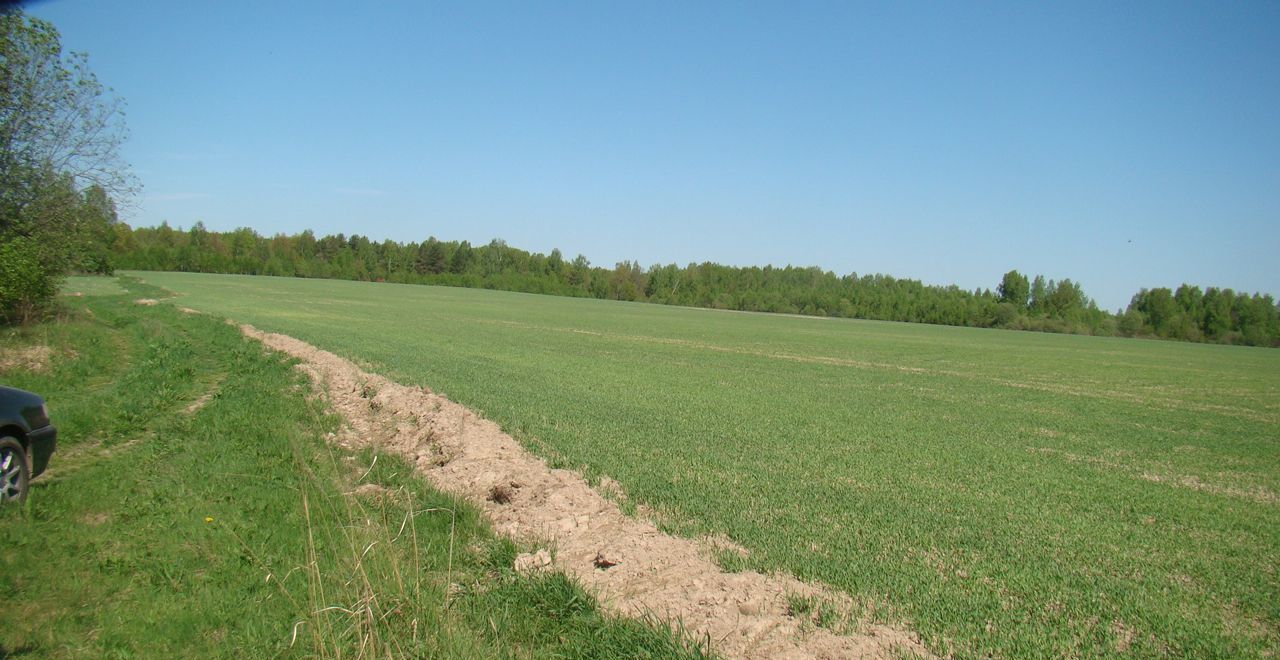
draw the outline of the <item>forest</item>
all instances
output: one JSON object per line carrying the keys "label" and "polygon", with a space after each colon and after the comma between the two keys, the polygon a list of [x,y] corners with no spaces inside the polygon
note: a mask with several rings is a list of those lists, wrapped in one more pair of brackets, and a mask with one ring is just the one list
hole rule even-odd
{"label": "forest", "polygon": [[1141,289],[1121,314],[1100,309],[1075,281],[1007,272],[994,289],[965,290],[955,286],[936,286],[880,274],[839,274],[816,267],[732,267],[711,263],[643,266],[634,260],[618,263],[612,269],[592,265],[584,255],[567,260],[558,249],[544,255],[515,248],[498,239],[474,247],[468,241],[376,242],[362,235],[328,235],[317,238],[312,231],[266,237],[247,227],[227,232],[208,231],[201,222],[184,231],[167,225],[132,228],[117,222],[109,254],[115,268],[343,279],[495,289],[542,294],[634,301],[709,308],[1110,336],[1140,337],[1261,346],[1280,346],[1280,310],[1271,295],[1183,284],[1176,291],[1165,288]]}

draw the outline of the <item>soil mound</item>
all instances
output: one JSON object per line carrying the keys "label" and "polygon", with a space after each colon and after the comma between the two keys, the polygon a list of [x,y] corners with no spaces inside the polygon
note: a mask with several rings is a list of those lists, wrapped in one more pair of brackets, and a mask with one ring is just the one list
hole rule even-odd
{"label": "soil mound", "polygon": [[[436,487],[462,496],[486,511],[499,531],[543,548],[516,561],[522,571],[551,567],[571,575],[597,596],[604,607],[629,616],[655,615],[709,641],[715,652],[734,658],[827,658],[929,656],[914,634],[885,626],[852,621],[853,634],[841,635],[813,625],[812,616],[792,611],[794,602],[821,603],[855,612],[848,596],[783,575],[765,575],[752,571],[725,573],[707,557],[706,543],[667,535],[647,521],[625,516],[614,502],[592,489],[578,473],[548,467],[492,422],[447,399],[422,388],[407,387],[366,372],[349,361],[285,335],[261,333],[247,324],[242,332],[302,361],[297,367],[306,372],[348,424],[338,442],[350,446],[374,446],[403,455]],[[728,538],[712,545],[729,546]]]}

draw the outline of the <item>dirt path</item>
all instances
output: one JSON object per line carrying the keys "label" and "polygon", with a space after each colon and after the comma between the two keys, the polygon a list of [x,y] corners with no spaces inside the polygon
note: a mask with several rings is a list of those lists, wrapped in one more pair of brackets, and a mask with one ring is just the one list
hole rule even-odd
{"label": "dirt path", "polygon": [[885,626],[851,621],[855,634],[838,635],[788,613],[788,596],[808,598],[848,612],[856,611],[848,597],[789,577],[752,572],[724,573],[708,556],[706,545],[664,534],[648,521],[625,516],[614,502],[595,491],[575,472],[550,468],[499,428],[460,405],[423,389],[406,387],[362,370],[347,360],[284,335],[263,333],[244,325],[243,333],[294,357],[349,425],[340,441],[353,446],[373,445],[403,455],[437,488],[463,496],[486,511],[499,531],[549,549],[520,557],[520,568],[533,571],[547,564],[576,578],[609,609],[630,616],[649,614],[682,623],[685,629],[710,640],[715,651],[731,658],[836,658],[929,655],[913,634]]}

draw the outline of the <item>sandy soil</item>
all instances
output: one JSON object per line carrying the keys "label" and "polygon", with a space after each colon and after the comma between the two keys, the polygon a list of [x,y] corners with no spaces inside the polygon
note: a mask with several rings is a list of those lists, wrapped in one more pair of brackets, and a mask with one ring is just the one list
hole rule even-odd
{"label": "sandy soil", "polygon": [[[595,594],[606,608],[629,616],[656,615],[710,641],[714,651],[732,658],[837,658],[930,655],[911,632],[847,619],[852,634],[838,635],[788,611],[788,596],[808,597],[849,613],[857,611],[847,596],[782,575],[765,575],[752,571],[725,573],[708,556],[707,547],[745,553],[726,538],[700,542],[663,534],[651,522],[623,515],[613,500],[592,489],[578,473],[549,467],[498,427],[460,405],[424,389],[403,386],[362,370],[347,360],[284,335],[263,333],[244,325],[242,332],[294,357],[348,424],[339,442],[351,446],[374,446],[403,455],[437,488],[463,496],[486,511],[499,531],[539,548],[517,559],[519,570],[562,569]],[[601,484],[615,500],[622,494],[616,482]]]}

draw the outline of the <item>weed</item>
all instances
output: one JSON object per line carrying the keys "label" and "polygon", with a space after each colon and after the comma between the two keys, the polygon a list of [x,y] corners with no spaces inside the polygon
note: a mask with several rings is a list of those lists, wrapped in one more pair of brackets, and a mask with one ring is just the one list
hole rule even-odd
{"label": "weed", "polygon": [[786,598],[787,604],[787,615],[796,618],[806,618],[810,616],[816,608],[816,599],[811,596],[805,596],[797,594],[788,594]]}

